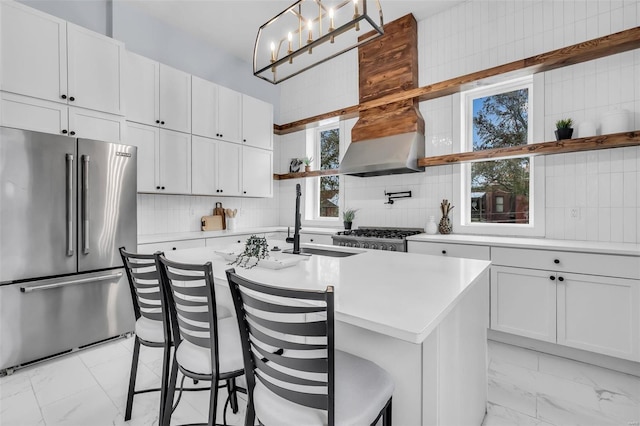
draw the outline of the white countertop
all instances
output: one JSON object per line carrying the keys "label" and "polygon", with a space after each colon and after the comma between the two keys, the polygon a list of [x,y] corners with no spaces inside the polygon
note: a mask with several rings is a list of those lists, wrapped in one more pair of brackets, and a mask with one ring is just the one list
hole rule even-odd
{"label": "white countertop", "polygon": [[474,235],[454,234],[444,235],[438,234],[434,235],[422,234],[407,237],[407,241],[448,243],[459,244],[472,244],[488,246],[493,246],[550,250],[564,250],[577,252],[640,256],[640,244],[599,242],[567,240],[557,240],[541,238],[508,237],[504,237],[485,235]]}
{"label": "white countertop", "polygon": [[[274,226],[272,227],[240,228],[232,231],[228,230],[216,231],[197,231],[174,233],[154,234],[138,235],[138,244],[147,244],[174,241],[200,239],[220,237],[251,234],[262,234],[274,232],[287,232],[287,226]],[[303,227],[301,233],[307,233],[332,235],[343,229],[341,228],[321,228]],[[290,231],[293,232],[293,226]]]}
{"label": "white countertop", "polygon": [[[354,251],[361,254],[340,258],[314,255],[292,267],[276,270],[257,267],[250,269],[235,267],[237,273],[247,278],[270,285],[306,289],[325,289],[327,285],[335,286],[336,319],[348,323],[414,343],[420,343],[429,335],[472,285],[478,282],[479,276],[488,269],[490,262],[484,261],[372,250],[350,249],[340,247],[340,251]],[[229,262],[215,254],[213,248],[195,248],[168,252],[167,257],[180,262],[197,263],[212,262],[215,280],[226,287],[226,270],[232,267]],[[291,246],[281,241],[269,241],[270,246],[277,245],[281,248]],[[306,244],[305,246],[338,249],[334,247]]]}

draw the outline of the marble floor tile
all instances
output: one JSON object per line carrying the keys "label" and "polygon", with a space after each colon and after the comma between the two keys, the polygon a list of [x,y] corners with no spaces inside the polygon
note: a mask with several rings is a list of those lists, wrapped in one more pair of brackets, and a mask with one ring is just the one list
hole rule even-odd
{"label": "marble floor tile", "polygon": [[523,389],[512,383],[489,377],[488,382],[488,401],[494,404],[509,408],[532,417],[536,417],[537,412],[537,408],[536,394],[525,389]]}
{"label": "marble floor tile", "polygon": [[555,397],[538,396],[538,418],[556,425],[567,426],[583,426],[634,425],[633,420],[625,421],[614,418],[601,411],[592,408],[586,407]]}
{"label": "marble floor tile", "polygon": [[26,370],[19,371],[18,372],[10,376],[0,378],[0,401],[4,400],[9,397],[14,395],[28,390],[32,391],[30,376]]}
{"label": "marble floor tile", "polygon": [[86,389],[96,386],[97,383],[95,379],[78,356],[72,355],[59,358],[42,364],[36,367],[33,371],[30,380],[40,406],[45,406],[69,396],[77,393],[81,393]]}
{"label": "marble floor tile", "polygon": [[28,388],[14,392],[2,397],[0,401],[0,425],[32,425],[36,426],[45,425],[39,405],[34,393],[30,386]]}
{"label": "marble floor tile", "polygon": [[100,386],[96,384],[97,385],[56,401],[55,402],[41,407],[43,417],[47,425],[68,426],[84,426],[88,425],[97,426],[106,426],[116,424],[122,420],[122,416],[118,409],[104,392]]}
{"label": "marble floor tile", "polygon": [[482,426],[511,426],[515,425],[522,426],[554,426],[551,424],[543,421],[531,416],[526,415],[520,412],[498,405],[492,403],[488,403],[487,408],[487,414],[483,422]]}
{"label": "marble floor tile", "polygon": [[110,344],[106,345],[101,345],[78,352],[78,356],[86,366],[90,368],[100,364],[106,363],[119,358],[126,358],[130,359],[132,354],[131,350],[128,350],[125,346],[118,344]]}

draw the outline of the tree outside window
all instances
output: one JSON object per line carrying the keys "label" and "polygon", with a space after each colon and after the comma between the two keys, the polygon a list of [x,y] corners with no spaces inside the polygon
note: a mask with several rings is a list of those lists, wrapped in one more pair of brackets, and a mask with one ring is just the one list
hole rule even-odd
{"label": "tree outside window", "polygon": [[[470,222],[529,224],[530,170],[530,158],[515,158],[511,159],[475,162],[471,165],[469,194],[470,198]],[[529,143],[529,87],[472,98],[472,113],[471,138],[473,151],[522,145]]]}
{"label": "tree outside window", "polygon": [[[319,180],[319,200],[318,205],[320,218],[331,218],[338,217],[339,213],[339,175],[333,176],[321,176]],[[339,165],[339,148],[340,136],[338,127],[319,131],[318,154],[320,161],[320,170],[337,169]]]}

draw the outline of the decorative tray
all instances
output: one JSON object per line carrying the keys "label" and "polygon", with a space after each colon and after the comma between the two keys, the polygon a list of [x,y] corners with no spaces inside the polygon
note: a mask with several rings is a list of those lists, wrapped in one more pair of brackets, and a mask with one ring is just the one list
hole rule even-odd
{"label": "decorative tray", "polygon": [[[284,254],[278,254],[272,255],[264,259],[258,259],[254,257],[250,258],[245,267],[251,267],[256,266],[276,270],[294,266],[299,263],[302,258],[301,256],[291,256]],[[223,251],[214,251],[214,253],[231,262],[236,260],[241,251],[234,251],[226,250],[228,251],[221,250]],[[242,263],[244,266],[244,261]]]}

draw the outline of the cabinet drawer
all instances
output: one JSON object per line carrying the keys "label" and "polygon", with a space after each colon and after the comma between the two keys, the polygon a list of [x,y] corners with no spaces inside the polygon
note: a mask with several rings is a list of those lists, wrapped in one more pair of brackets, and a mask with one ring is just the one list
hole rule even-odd
{"label": "cabinet drawer", "polygon": [[157,243],[145,244],[138,244],[138,253],[146,253],[150,254],[159,251],[168,252],[168,251],[192,248],[200,248],[205,247],[205,239],[194,239],[190,240],[181,240]]}
{"label": "cabinet drawer", "polygon": [[571,272],[592,275],[610,276],[635,279],[640,279],[640,257],[611,255],[591,253],[579,253],[559,251],[509,248],[501,247],[493,247],[491,253],[493,265],[499,265],[566,272]]}
{"label": "cabinet drawer", "polygon": [[216,248],[225,248],[230,246],[236,244],[244,243],[250,235],[246,234],[247,235],[239,235],[219,237],[207,238],[206,241],[206,246]]}
{"label": "cabinet drawer", "polygon": [[300,243],[310,243],[317,244],[332,245],[334,241],[330,235],[316,234],[309,234],[301,233],[300,238]]}
{"label": "cabinet drawer", "polygon": [[441,243],[433,242],[424,242],[408,241],[408,253],[415,253],[446,256],[462,258],[466,258],[484,260],[491,260],[490,252],[490,248],[486,246],[459,244]]}

